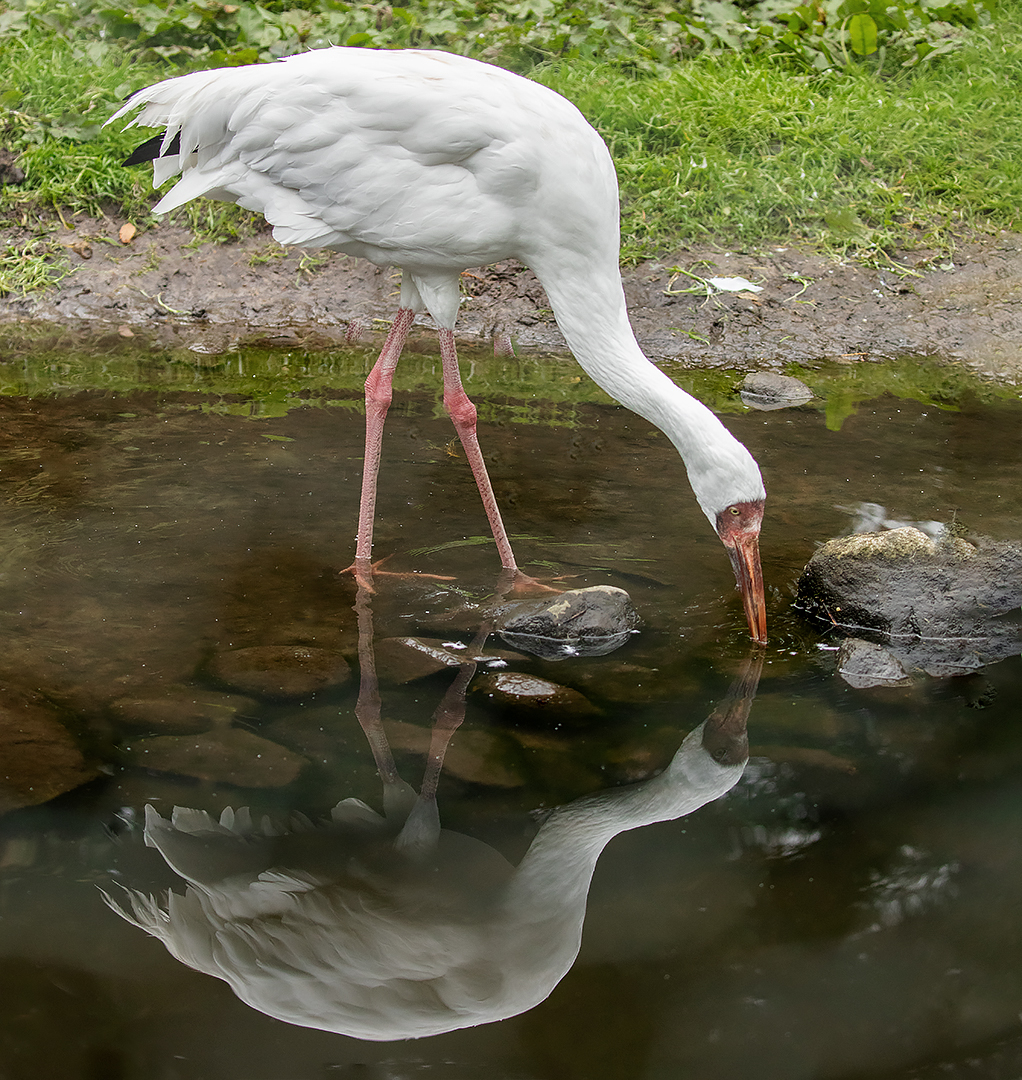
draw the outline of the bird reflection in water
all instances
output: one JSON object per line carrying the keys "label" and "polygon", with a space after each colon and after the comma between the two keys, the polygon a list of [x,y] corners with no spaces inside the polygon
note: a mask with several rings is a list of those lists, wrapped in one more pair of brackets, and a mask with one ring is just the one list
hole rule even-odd
{"label": "bird reflection in water", "polygon": [[550,812],[517,868],[487,844],[440,826],[435,794],[447,744],[465,714],[465,693],[488,629],[483,626],[435,716],[430,754],[419,794],[399,778],[384,734],[372,650],[372,615],[367,591],[361,588],[357,603],[362,679],[356,711],[383,779],[383,816],[356,798],[342,800],[321,825],[297,814],[285,829],[253,821],[247,809],[224,811],[218,822],[203,811],[176,807],[169,821],[147,806],[144,838],[188,884],[184,894],[169,892],[163,900],[128,890],[129,911],[106,899],[118,914],[163,942],[172,955],[190,967],[225,980],[242,1000],[272,1018],[367,1040],[394,1040],[427,1036],[512,1017],[542,1002],[566,974],[579,952],[588,891],[598,857],[612,838],[626,830],[687,815],[734,787],[748,759],[746,722],[760,677],[762,654],[750,656],[714,713],[687,736],[664,773],[643,782],[586,796]]}

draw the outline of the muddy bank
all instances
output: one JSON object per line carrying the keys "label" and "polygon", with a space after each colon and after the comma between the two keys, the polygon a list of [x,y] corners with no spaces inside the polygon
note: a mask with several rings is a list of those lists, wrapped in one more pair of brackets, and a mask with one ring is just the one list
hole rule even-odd
{"label": "muddy bank", "polygon": [[[921,250],[901,255],[899,268],[878,269],[780,246],[751,254],[689,248],[624,273],[632,320],[642,346],[653,359],[676,358],[702,365],[749,368],[838,357],[850,360],[918,354],[967,363],[994,377],[1013,381],[1022,375],[1022,235],[1005,233],[961,245],[951,261]],[[83,220],[71,228],[60,227],[58,242],[67,246],[75,270],[49,293],[0,300],[0,322],[47,322],[140,336],[158,344],[214,353],[249,342],[326,345],[343,342],[353,321],[379,334],[395,312],[400,274],[340,254],[280,248],[266,233],[235,243],[194,246],[188,231],[164,223],[121,244],[118,235],[122,220]],[[465,273],[459,336],[466,341],[482,342],[503,328],[511,332],[521,350],[565,350],[543,290],[528,270],[509,262]],[[703,277],[745,277],[763,291],[708,295],[677,267]]]}

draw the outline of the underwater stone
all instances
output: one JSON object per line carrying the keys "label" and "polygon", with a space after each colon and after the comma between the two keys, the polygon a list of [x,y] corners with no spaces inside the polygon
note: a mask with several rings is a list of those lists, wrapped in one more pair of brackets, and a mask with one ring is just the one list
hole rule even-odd
{"label": "underwater stone", "polygon": [[228,725],[238,713],[257,710],[258,704],[249,697],[213,691],[198,691],[183,688],[179,691],[159,695],[120,698],[111,704],[110,711],[115,724],[122,729],[174,735],[197,734],[221,725]]}
{"label": "underwater stone", "polygon": [[476,660],[483,669],[490,664],[505,666],[510,661],[521,661],[526,659],[519,654],[503,650],[487,649],[474,653],[462,643],[413,637],[385,638],[374,645],[376,671],[381,680],[395,684],[405,684],[431,675],[446,669],[458,668],[467,661]]}
{"label": "underwater stone", "polygon": [[61,714],[42,695],[0,686],[0,813],[44,803],[99,776],[99,769],[87,761],[77,741],[61,720]]}
{"label": "underwater stone", "polygon": [[566,591],[554,598],[510,603],[501,607],[496,620],[496,627],[502,638],[514,647],[549,660],[558,660],[578,656],[601,656],[610,653],[626,642],[641,622],[626,591],[610,586],[595,586],[583,589]]}
{"label": "underwater stone", "polygon": [[[521,786],[524,782],[508,763],[500,759],[506,752],[502,741],[490,731],[461,728],[455,733],[444,755],[443,773],[468,782],[492,787],[509,788]],[[388,743],[393,751],[403,751],[424,755],[428,753],[431,740],[431,729],[399,721],[385,721],[384,726]]]}
{"label": "underwater stone", "polygon": [[176,735],[157,736],[135,740],[123,747],[130,764],[160,772],[171,773],[217,783],[227,783],[244,787],[267,788],[283,787],[293,781],[308,762],[306,758],[252,733],[239,728],[226,728],[196,736]]}
{"label": "underwater stone", "polygon": [[862,689],[879,686],[906,686],[911,682],[902,663],[885,648],[875,643],[859,638],[848,638],[842,643],[838,656],[838,672],[842,679],[852,687]]}
{"label": "underwater stone", "polygon": [[300,698],[317,691],[342,685],[350,679],[351,671],[343,656],[333,651],[304,645],[261,645],[217,654],[210,663],[210,672],[222,683],[242,692],[272,699]]}

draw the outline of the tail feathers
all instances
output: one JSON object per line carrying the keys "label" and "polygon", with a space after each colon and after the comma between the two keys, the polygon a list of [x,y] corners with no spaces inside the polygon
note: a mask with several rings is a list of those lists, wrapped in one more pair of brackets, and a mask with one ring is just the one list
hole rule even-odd
{"label": "tail feathers", "polygon": [[[220,194],[225,178],[220,172],[210,174],[194,169],[188,171],[176,185],[153,207],[153,213],[165,214],[200,196],[220,197],[222,201],[236,201],[235,197],[228,195],[224,198],[227,193]],[[180,171],[179,167],[167,175],[174,175]]]}

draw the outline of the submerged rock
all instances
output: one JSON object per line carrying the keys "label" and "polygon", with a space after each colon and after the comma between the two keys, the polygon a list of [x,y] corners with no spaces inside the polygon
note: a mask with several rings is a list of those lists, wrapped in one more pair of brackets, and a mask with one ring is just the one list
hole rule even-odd
{"label": "submerged rock", "polygon": [[842,633],[877,640],[904,668],[919,668],[934,676],[958,675],[1022,652],[1022,626],[1019,618],[1022,599],[1022,546],[975,537],[969,540],[949,534],[937,541],[912,526],[880,532],[862,533],[829,541],[815,553],[799,579],[796,607]]}
{"label": "submerged rock", "polygon": [[[444,774],[465,781],[491,787],[510,788],[522,786],[524,781],[512,767],[501,758],[507,755],[503,744],[496,734],[486,730],[461,728],[454,735],[446,750],[443,767]],[[425,755],[429,752],[432,734],[430,729],[399,721],[386,721],[384,725],[388,743],[393,750]]]}
{"label": "submerged rock", "polygon": [[65,726],[57,709],[40,695],[7,687],[0,687],[0,814],[23,807],[41,804],[94,779],[100,774],[98,768],[87,761],[75,738]]}
{"label": "submerged rock", "polygon": [[257,703],[249,697],[213,691],[197,691],[193,689],[183,688],[163,694],[121,698],[110,704],[110,712],[117,727],[133,731],[176,735],[197,734],[221,725],[229,725],[238,713],[258,709]]}
{"label": "submerged rock", "polygon": [[879,686],[908,686],[911,681],[902,663],[883,646],[860,638],[848,638],[843,642],[838,655],[838,672],[844,681],[856,688],[867,688]]}
{"label": "submerged rock", "polygon": [[131,764],[159,772],[165,772],[217,783],[228,783],[244,787],[269,788],[281,787],[293,781],[308,762],[306,758],[264,738],[239,728],[226,728],[196,736],[158,736],[134,740],[123,748]]}
{"label": "submerged rock", "polygon": [[303,645],[262,645],[217,654],[210,663],[210,672],[222,683],[244,693],[277,700],[299,698],[321,690],[343,685],[351,677],[350,669],[344,657],[335,651]]}
{"label": "submerged rock", "polygon": [[487,699],[496,710],[515,719],[557,727],[566,721],[570,723],[588,719],[601,715],[601,711],[578,691],[535,676],[516,672],[486,673],[472,682],[471,691],[475,696]]}
{"label": "submerged rock", "polygon": [[797,378],[765,372],[756,372],[747,374],[743,382],[740,393],[743,403],[750,407],[763,411],[770,411],[804,404],[813,398],[813,394],[809,387]]}
{"label": "submerged rock", "polygon": [[561,660],[569,657],[606,655],[623,645],[641,622],[626,591],[610,586],[595,586],[583,589],[567,591],[551,599],[516,602],[503,606],[496,622],[496,628],[502,638],[513,647],[550,660]]}

